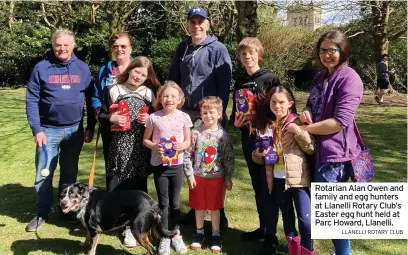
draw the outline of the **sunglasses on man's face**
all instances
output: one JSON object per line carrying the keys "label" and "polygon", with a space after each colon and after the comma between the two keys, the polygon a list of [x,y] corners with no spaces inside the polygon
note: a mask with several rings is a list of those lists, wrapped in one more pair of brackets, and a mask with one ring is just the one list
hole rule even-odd
{"label": "sunglasses on man's face", "polygon": [[120,49],[118,48],[122,49],[125,49],[129,46],[127,45],[114,45],[111,47],[115,50]]}
{"label": "sunglasses on man's face", "polygon": [[319,48],[318,53],[320,54],[324,54],[329,53],[327,54],[331,55],[335,54],[338,51],[340,51],[340,48],[329,48],[327,49],[323,48]]}

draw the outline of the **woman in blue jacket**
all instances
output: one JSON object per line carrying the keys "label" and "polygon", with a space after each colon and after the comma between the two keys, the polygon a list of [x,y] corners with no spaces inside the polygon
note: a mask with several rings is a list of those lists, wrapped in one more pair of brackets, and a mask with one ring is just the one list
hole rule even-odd
{"label": "woman in blue jacket", "polygon": [[[105,65],[101,67],[95,80],[92,92],[92,108],[95,114],[95,118],[100,123],[101,135],[103,142],[103,150],[105,165],[105,169],[107,160],[111,138],[110,123],[108,114],[110,105],[109,98],[109,88],[116,83],[117,76],[126,69],[133,59],[130,56],[132,52],[132,42],[128,33],[124,32],[117,32],[110,37],[109,42],[109,49],[112,54],[112,60]],[[106,187],[108,188],[110,181],[107,175],[106,178]]]}
{"label": "woman in blue jacket", "polygon": [[[132,42],[129,34],[125,32],[117,32],[110,37],[109,42],[109,49],[112,54],[112,60],[105,65],[101,67],[95,80],[92,92],[92,109],[94,110],[96,119],[100,125],[101,136],[103,143],[103,150],[105,165],[105,170],[107,165],[110,145],[111,144],[112,134],[110,128],[111,124],[109,118],[109,107],[112,103],[109,99],[109,89],[117,83],[117,78],[120,73],[124,72],[132,61],[131,55],[132,51]],[[123,234],[124,236],[123,245],[130,248],[136,246],[137,244],[136,240],[131,233],[130,229],[127,227]],[[106,176],[106,187],[108,190],[112,179],[107,173]],[[91,130],[94,130],[89,127],[89,121],[87,127]]]}
{"label": "woman in blue jacket", "polygon": [[[227,49],[217,38],[215,35],[207,34],[210,27],[210,22],[208,14],[205,9],[199,7],[195,7],[190,9],[187,15],[187,29],[190,35],[187,39],[179,44],[174,53],[168,77],[168,79],[177,83],[182,89],[185,95],[185,102],[182,108],[183,111],[190,115],[193,124],[200,118],[199,101],[207,96],[219,96],[223,102],[223,117],[222,122],[225,127],[227,120],[225,112],[228,104],[232,71],[231,59]],[[221,210],[221,225],[226,226],[227,222],[223,207]],[[191,217],[191,222],[194,222],[194,210],[189,213]]]}

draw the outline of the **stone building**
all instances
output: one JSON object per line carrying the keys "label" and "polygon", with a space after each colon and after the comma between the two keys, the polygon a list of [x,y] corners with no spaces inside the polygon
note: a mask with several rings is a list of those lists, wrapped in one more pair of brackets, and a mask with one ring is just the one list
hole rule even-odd
{"label": "stone building", "polygon": [[322,9],[320,4],[312,3],[296,4],[291,6],[287,8],[287,12],[286,23],[289,26],[301,26],[305,28],[305,29],[314,30],[322,26]]}

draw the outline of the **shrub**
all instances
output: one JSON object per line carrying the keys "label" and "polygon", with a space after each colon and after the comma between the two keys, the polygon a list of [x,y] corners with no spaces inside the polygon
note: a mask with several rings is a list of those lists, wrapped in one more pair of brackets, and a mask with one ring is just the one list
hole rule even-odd
{"label": "shrub", "polygon": [[171,63],[173,55],[179,43],[182,42],[182,39],[174,37],[167,39],[161,40],[151,46],[151,53],[149,56],[153,63],[156,74],[159,80],[163,83],[167,78]]}
{"label": "shrub", "polygon": [[312,31],[299,27],[282,26],[281,24],[275,22],[261,25],[259,34],[259,38],[264,46],[265,54],[263,62],[263,66],[268,68],[280,78],[282,82],[291,84],[292,80],[287,75],[287,70],[316,69],[317,64],[316,57],[314,48],[320,34],[316,31]]}

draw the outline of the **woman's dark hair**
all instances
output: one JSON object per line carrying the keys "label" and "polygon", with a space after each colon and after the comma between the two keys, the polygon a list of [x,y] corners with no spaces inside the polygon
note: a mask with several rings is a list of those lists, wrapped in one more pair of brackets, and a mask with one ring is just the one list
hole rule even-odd
{"label": "woman's dark hair", "polygon": [[320,62],[320,57],[319,50],[321,45],[324,40],[327,40],[331,42],[340,48],[340,57],[338,66],[341,65],[347,61],[348,61],[350,55],[351,49],[351,45],[348,39],[345,34],[340,31],[336,30],[332,30],[327,32],[322,35],[318,41],[316,48],[317,55]]}
{"label": "woman's dark hair", "polygon": [[259,130],[264,130],[269,122],[276,120],[276,116],[270,109],[270,101],[273,94],[278,93],[285,93],[287,96],[289,101],[294,101],[290,109],[292,113],[297,113],[296,106],[296,102],[293,93],[290,88],[284,85],[279,85],[267,89],[261,92],[257,97],[255,102],[256,108],[256,113],[255,118],[252,122],[252,127]]}

